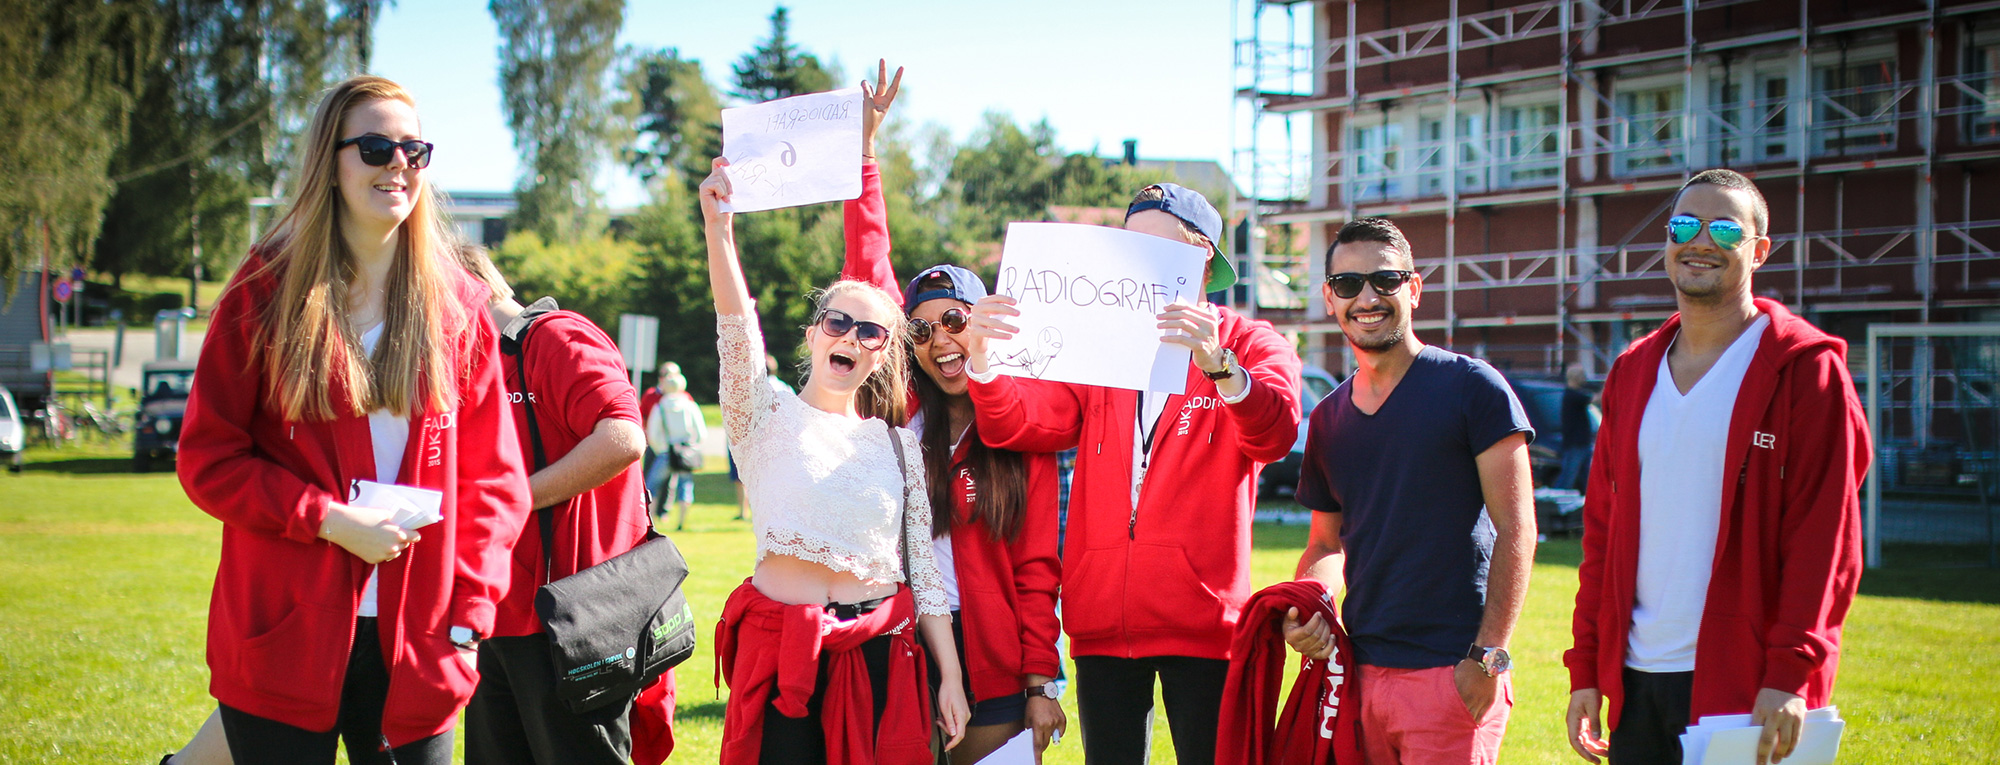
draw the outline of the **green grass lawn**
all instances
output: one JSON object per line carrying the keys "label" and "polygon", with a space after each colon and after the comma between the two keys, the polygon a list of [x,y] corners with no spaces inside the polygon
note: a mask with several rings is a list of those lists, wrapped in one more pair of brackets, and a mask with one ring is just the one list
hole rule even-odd
{"label": "green grass lawn", "polygon": [[[206,693],[203,639],[207,599],[219,545],[218,523],[189,504],[171,474],[130,475],[128,454],[106,447],[32,453],[27,473],[0,476],[0,726],[0,762],[151,763],[184,741],[214,705]],[[1837,702],[1849,723],[1844,762],[1895,763],[1988,761],[2000,747],[2000,689],[1983,678],[2000,654],[2000,571],[1872,571],[1847,626]],[[1573,541],[1544,544],[1515,648],[1517,703],[1504,752],[1508,763],[1580,763],[1562,741],[1562,714],[1568,697],[1558,655],[1566,647],[1578,549]],[[697,504],[687,530],[673,535],[695,571],[686,585],[699,619],[711,623],[728,592],[750,573],[753,547],[748,523],[733,520],[734,496],[717,460],[698,480]],[[679,669],[678,762],[713,762],[719,743],[723,702],[714,685],[706,628],[700,652]],[[1263,525],[1257,531],[1252,577],[1259,586],[1289,577],[1305,535],[1302,527]],[[1047,762],[1081,763],[1075,727]],[[1171,763],[1171,747],[1160,719],[1152,760]]]}

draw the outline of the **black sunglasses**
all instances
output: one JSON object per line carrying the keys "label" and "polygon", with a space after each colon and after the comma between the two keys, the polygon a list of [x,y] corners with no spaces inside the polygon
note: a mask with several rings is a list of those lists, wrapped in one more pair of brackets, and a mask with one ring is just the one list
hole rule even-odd
{"label": "black sunglasses", "polygon": [[959,308],[946,309],[937,322],[933,322],[912,316],[909,320],[909,333],[912,341],[917,344],[925,344],[929,342],[938,328],[949,334],[959,334],[967,328],[969,318],[967,312]]}
{"label": "black sunglasses", "polygon": [[822,309],[814,322],[824,332],[834,338],[844,337],[851,331],[855,332],[859,344],[866,350],[879,350],[885,346],[890,331],[882,325],[867,321],[859,321],[847,313],[833,309]]}
{"label": "black sunglasses", "polygon": [[336,151],[351,145],[357,146],[361,160],[367,165],[379,167],[389,163],[395,150],[401,149],[409,169],[424,169],[430,161],[433,144],[417,140],[410,140],[399,142],[378,135],[365,135],[343,140],[336,144]]}
{"label": "black sunglasses", "polygon": [[1344,299],[1353,299],[1361,293],[1364,282],[1373,288],[1379,296],[1388,296],[1396,294],[1404,284],[1416,276],[1415,272],[1403,270],[1382,270],[1367,274],[1350,272],[1330,275],[1325,282],[1330,285],[1335,296]]}

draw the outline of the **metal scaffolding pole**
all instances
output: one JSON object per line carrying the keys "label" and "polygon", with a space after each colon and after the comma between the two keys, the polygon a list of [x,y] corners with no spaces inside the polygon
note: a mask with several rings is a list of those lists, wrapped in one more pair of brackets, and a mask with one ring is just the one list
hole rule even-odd
{"label": "metal scaffolding pole", "polygon": [[1567,214],[1570,201],[1571,130],[1569,109],[1571,68],[1573,60],[1570,42],[1573,3],[1565,2],[1560,5],[1559,19],[1563,74],[1558,77],[1558,120],[1557,149],[1560,159],[1557,176],[1558,190],[1556,224],[1556,283],[1555,287],[1556,309],[1554,366],[1561,370],[1566,364],[1567,333],[1569,328],[1567,299],[1570,264],[1567,231]]}
{"label": "metal scaffolding pole", "polygon": [[1807,170],[1811,138],[1812,100],[1810,48],[1811,29],[1808,0],[1798,0],[1799,26],[1797,68],[1794,79],[1800,84],[1788,94],[1788,101],[1798,106],[1791,122],[1795,125],[1793,137],[1794,150],[1797,157],[1797,173],[1795,179],[1795,229],[1797,233],[1793,252],[1794,268],[1794,290],[1791,302],[1794,310],[1803,310],[1805,305],[1804,274],[1808,264],[1810,241],[1806,233],[1805,213]]}
{"label": "metal scaffolding pole", "polygon": [[1447,196],[1445,216],[1446,302],[1446,346],[1455,350],[1455,332],[1457,325],[1455,305],[1457,273],[1456,256],[1456,220],[1459,210],[1455,156],[1456,152],[1456,107],[1460,85],[1458,58],[1462,42],[1458,0],[1451,0],[1449,7],[1447,70],[1449,81],[1446,124],[1442,132],[1448,137],[1446,145],[1448,175],[1444,184]]}

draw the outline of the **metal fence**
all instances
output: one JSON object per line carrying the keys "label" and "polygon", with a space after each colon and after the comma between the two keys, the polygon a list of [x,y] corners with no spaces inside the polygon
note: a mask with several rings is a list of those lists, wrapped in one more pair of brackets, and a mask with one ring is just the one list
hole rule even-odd
{"label": "metal fence", "polygon": [[1869,326],[1866,376],[1858,379],[1874,439],[1875,454],[1865,493],[1867,563],[1871,567],[2000,567],[2000,535],[1996,535],[2000,509],[2000,324],[1883,324]]}

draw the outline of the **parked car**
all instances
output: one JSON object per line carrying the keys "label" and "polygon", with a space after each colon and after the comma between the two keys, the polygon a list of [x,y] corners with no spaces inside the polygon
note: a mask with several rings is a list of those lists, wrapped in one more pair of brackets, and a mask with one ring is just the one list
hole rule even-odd
{"label": "parked car", "polygon": [[1338,387],[1340,380],[1324,369],[1314,365],[1306,365],[1302,370],[1300,400],[1302,412],[1295,441],[1288,455],[1279,461],[1265,465],[1259,481],[1258,494],[1260,499],[1279,497],[1288,498],[1294,496],[1303,462],[1309,418],[1318,404]]}
{"label": "parked car", "polygon": [[146,363],[143,368],[142,387],[134,394],[141,396],[134,438],[134,472],[148,472],[152,467],[155,459],[175,456],[183,417],[195,365],[193,361],[169,360]]}
{"label": "parked car", "polygon": [[19,473],[23,464],[27,426],[11,392],[6,386],[0,384],[0,458],[7,462],[9,472]]}
{"label": "parked car", "polygon": [[[1561,456],[1563,449],[1562,405],[1566,384],[1558,379],[1503,373],[1524,408],[1535,431],[1535,440],[1530,446],[1531,473],[1535,487],[1549,487],[1561,473]],[[1591,431],[1594,437],[1600,417],[1593,404]]]}

